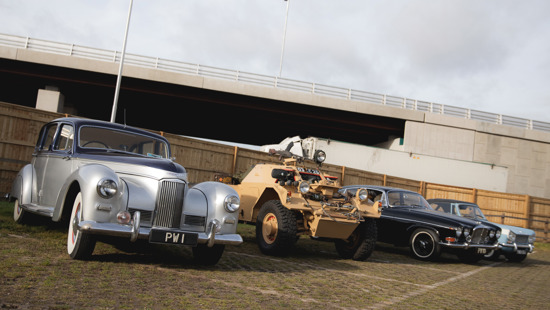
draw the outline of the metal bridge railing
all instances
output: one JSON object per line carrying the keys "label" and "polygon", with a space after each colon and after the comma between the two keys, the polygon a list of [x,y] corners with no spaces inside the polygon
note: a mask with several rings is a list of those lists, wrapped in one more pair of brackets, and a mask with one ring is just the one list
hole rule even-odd
{"label": "metal bridge railing", "polygon": [[[319,95],[368,103],[384,105],[406,109],[446,115],[468,119],[541,131],[550,132],[550,123],[487,112],[434,103],[401,97],[380,94],[364,91],[307,82],[272,76],[219,68],[153,57],[144,56],[126,53],[125,58],[125,63],[137,66],[173,72],[235,81],[250,84],[266,86],[301,92],[305,92]],[[38,51],[111,62],[120,62],[121,53],[117,51],[107,50],[18,36],[4,34],[0,34],[0,45]]]}

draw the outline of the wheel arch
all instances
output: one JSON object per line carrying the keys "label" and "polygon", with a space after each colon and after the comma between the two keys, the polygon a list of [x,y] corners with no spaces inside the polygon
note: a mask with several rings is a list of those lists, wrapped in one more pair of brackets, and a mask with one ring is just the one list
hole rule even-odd
{"label": "wheel arch", "polygon": [[32,164],[27,164],[19,171],[15,179],[14,179],[10,193],[10,200],[14,200],[17,199],[21,205],[29,204],[33,202],[33,194],[36,187],[36,173],[34,168]]}
{"label": "wheel arch", "polygon": [[251,217],[252,221],[255,223],[259,212],[261,208],[267,201],[274,200],[281,200],[278,193],[272,188],[266,188],[262,194],[260,196],[253,207],[251,211],[252,212]]}
{"label": "wheel arch", "polygon": [[77,181],[73,181],[70,185],[66,193],[63,197],[62,201],[60,203],[61,207],[56,210],[52,219],[55,221],[62,221],[69,220],[70,218],[74,200],[78,194],[81,190],[80,185]]}
{"label": "wheel arch", "polygon": [[406,229],[407,235],[407,240],[410,240],[411,237],[414,232],[418,229],[430,230],[431,231],[439,238],[440,238],[440,235],[439,230],[433,227],[425,225],[420,225],[416,224],[410,226]]}

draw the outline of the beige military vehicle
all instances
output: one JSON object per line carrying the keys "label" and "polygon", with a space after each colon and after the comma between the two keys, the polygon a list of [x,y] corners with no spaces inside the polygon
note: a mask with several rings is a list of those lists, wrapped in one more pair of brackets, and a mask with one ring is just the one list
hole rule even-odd
{"label": "beige military vehicle", "polygon": [[341,186],[337,179],[326,175],[320,171],[321,164],[325,157],[324,151],[317,151],[314,157],[317,164],[317,169],[306,168],[304,158],[295,156],[288,151],[278,151],[270,150],[270,154],[279,156],[284,164],[257,164],[250,170],[238,185],[232,185],[240,195],[241,201],[239,220],[256,225],[256,237],[260,250],[266,255],[285,255],[294,245],[301,235],[308,235],[314,239],[334,241],[337,252],[343,258],[357,260],[366,260],[374,249],[377,231],[375,219],[380,217],[381,209],[378,202],[374,204],[369,198],[367,190],[358,190],[356,195],[349,195],[341,191]]}

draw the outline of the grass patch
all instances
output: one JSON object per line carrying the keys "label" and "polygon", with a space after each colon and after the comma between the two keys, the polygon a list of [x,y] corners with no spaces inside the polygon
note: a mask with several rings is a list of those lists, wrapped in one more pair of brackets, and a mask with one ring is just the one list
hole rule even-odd
{"label": "grass patch", "polygon": [[495,262],[482,261],[472,265],[460,263],[455,256],[444,256],[436,262],[422,262],[409,257],[406,250],[385,245],[378,246],[370,259],[364,262],[339,259],[332,242],[318,242],[302,236],[289,256],[275,257],[262,255],[255,242],[255,226],[239,223],[238,231],[246,242],[239,246],[227,246],[223,257],[216,266],[206,267],[194,264],[190,248],[150,245],[145,242],[131,243],[127,240],[119,239],[107,243],[99,242],[90,261],[71,260],[66,252],[66,225],[53,223],[47,217],[30,225],[16,225],[12,219],[13,204],[0,201],[0,308],[33,308],[66,309],[82,308],[105,309],[167,308],[174,309],[278,309],[282,308],[311,309],[361,309],[373,307],[397,309],[492,308],[496,300],[510,308],[545,308],[550,302],[546,289],[550,286],[550,245],[537,242],[537,251],[521,263],[509,263],[503,260]]}

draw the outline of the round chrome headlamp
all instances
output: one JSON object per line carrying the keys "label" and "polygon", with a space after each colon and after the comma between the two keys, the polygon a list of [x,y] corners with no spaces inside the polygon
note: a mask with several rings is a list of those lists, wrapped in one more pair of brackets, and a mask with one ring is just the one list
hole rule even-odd
{"label": "round chrome headlamp", "polygon": [[238,210],[240,206],[240,200],[238,196],[234,195],[229,195],[225,198],[224,203],[225,210],[232,213]]}
{"label": "round chrome headlamp", "polygon": [[536,234],[533,234],[529,236],[528,241],[531,245],[532,244],[535,242],[536,238]]}
{"label": "round chrome headlamp", "polygon": [[316,150],[314,154],[314,161],[319,164],[324,162],[326,159],[326,153],[324,151],[320,150]]}
{"label": "round chrome headlamp", "polygon": [[508,243],[512,243],[515,242],[516,238],[516,234],[510,231],[508,235],[507,243],[508,241]]}
{"label": "round chrome headlamp", "polygon": [[309,193],[310,187],[309,183],[305,182],[301,182],[299,185],[299,189],[302,194],[306,194],[308,191]]}
{"label": "round chrome headlamp", "polygon": [[456,230],[456,234],[457,238],[460,238],[461,237],[463,233],[463,229],[462,227],[458,227]]}
{"label": "round chrome headlamp", "polygon": [[358,197],[360,201],[366,201],[368,198],[368,191],[365,189],[360,189],[357,193],[357,197]]}
{"label": "round chrome headlamp", "polygon": [[499,230],[497,230],[496,233],[496,238],[499,239],[501,235],[501,231]]}
{"label": "round chrome headlamp", "polygon": [[470,235],[470,228],[464,228],[463,231],[464,236],[467,237]]}
{"label": "round chrome headlamp", "polygon": [[118,188],[117,184],[114,180],[108,179],[103,179],[98,182],[97,187],[97,191],[100,196],[104,198],[109,199],[115,196],[118,190]]}
{"label": "round chrome headlamp", "polygon": [[489,236],[491,239],[494,238],[496,233],[494,232],[496,231],[490,230],[489,232]]}

